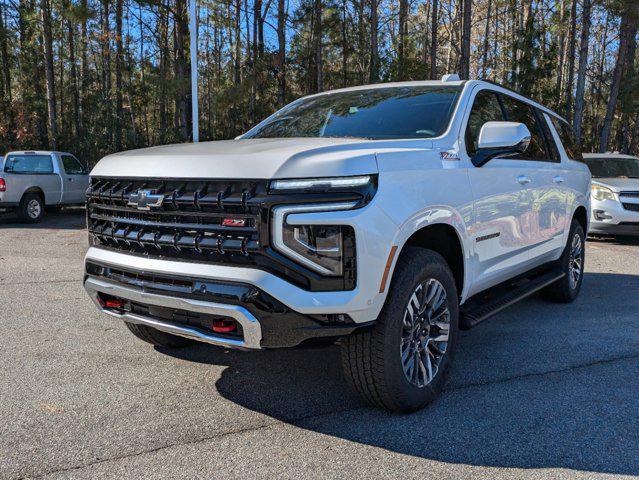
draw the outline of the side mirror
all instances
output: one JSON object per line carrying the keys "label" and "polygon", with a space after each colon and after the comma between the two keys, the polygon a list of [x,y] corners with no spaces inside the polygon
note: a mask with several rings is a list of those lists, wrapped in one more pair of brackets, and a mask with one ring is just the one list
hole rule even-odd
{"label": "side mirror", "polygon": [[484,124],[481,129],[479,136],[477,152],[472,159],[472,163],[477,167],[481,167],[493,158],[514,155],[524,153],[528,147],[531,139],[531,133],[525,124],[516,122],[496,121],[492,121]]}

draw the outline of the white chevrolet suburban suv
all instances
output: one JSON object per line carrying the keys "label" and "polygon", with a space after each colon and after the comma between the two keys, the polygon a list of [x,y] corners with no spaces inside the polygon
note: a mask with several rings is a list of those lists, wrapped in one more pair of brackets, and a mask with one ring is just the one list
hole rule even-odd
{"label": "white chevrolet suburban suv", "polygon": [[442,387],[459,340],[457,331],[473,326],[516,301],[540,290],[547,299],[570,303],[581,287],[590,197],[590,174],[586,165],[569,157],[574,147],[564,120],[549,110],[506,89],[483,81],[442,80],[365,86],[322,93],[296,100],[235,140],[158,147],[115,154],[102,159],[91,173],[87,218],[91,246],[86,256],[85,287],[100,310],[124,322],[134,335],[156,346],[181,347],[195,341],[248,350],[296,346],[316,342],[340,343],[344,372],[352,387],[373,404],[393,411],[410,412],[428,404]]}

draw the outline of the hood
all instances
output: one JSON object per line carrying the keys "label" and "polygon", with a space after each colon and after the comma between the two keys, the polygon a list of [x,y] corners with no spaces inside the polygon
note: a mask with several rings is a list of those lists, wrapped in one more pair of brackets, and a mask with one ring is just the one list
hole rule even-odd
{"label": "hood", "polygon": [[341,176],[378,173],[373,142],[367,140],[324,138],[292,138],[288,139],[244,139],[160,146],[118,153],[103,158],[91,172],[91,176],[107,176],[161,178],[191,178],[259,179]]}
{"label": "hood", "polygon": [[593,177],[592,180],[593,183],[602,185],[611,188],[614,192],[627,191],[639,191],[639,179],[631,178],[599,178]]}

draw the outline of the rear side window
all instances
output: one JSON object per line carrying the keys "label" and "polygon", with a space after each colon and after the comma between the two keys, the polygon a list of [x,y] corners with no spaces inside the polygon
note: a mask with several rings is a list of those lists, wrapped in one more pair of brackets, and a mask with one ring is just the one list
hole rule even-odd
{"label": "rear side window", "polygon": [[72,175],[77,174],[75,175],[85,174],[85,169],[79,161],[74,157],[70,155],[62,155],[62,161],[64,169],[66,174]]}
{"label": "rear side window", "polygon": [[522,123],[527,126],[531,134],[531,140],[528,149],[522,154],[510,157],[516,159],[542,161],[547,161],[553,158],[548,152],[543,130],[536,112],[532,106],[508,96],[502,95],[502,100],[505,111],[509,121]]}
{"label": "rear side window", "polygon": [[573,160],[577,161],[584,162],[581,147],[568,123],[553,116],[551,116],[553,124],[559,136],[568,157]]}
{"label": "rear side window", "polygon": [[491,121],[503,121],[505,118],[498,98],[495,92],[488,90],[481,90],[475,97],[471,112],[469,117],[465,135],[466,149],[469,156],[473,155],[477,152],[479,135],[484,124]]}
{"label": "rear side window", "polygon": [[32,174],[49,174],[53,173],[53,163],[50,155],[39,155],[19,154],[17,155],[8,155],[5,162],[4,171],[7,173]]}

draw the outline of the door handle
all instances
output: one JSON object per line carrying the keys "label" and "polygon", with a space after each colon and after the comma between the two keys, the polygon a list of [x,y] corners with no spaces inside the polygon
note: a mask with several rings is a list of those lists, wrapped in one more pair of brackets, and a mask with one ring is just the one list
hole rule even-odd
{"label": "door handle", "polygon": [[564,178],[560,176],[556,176],[553,178],[553,182],[557,184],[562,184],[564,182]]}
{"label": "door handle", "polygon": [[531,178],[525,175],[519,175],[516,180],[519,184],[524,185],[531,183]]}

